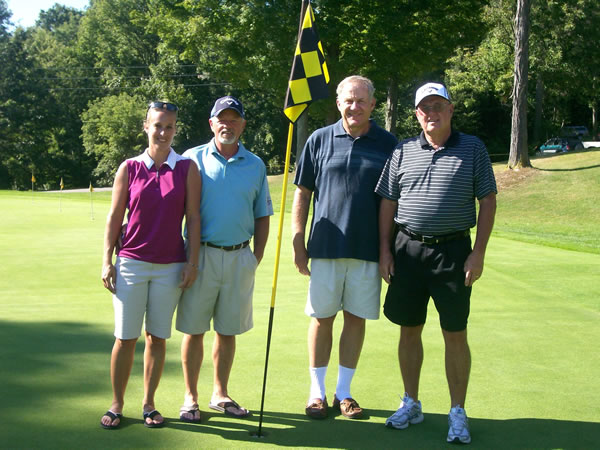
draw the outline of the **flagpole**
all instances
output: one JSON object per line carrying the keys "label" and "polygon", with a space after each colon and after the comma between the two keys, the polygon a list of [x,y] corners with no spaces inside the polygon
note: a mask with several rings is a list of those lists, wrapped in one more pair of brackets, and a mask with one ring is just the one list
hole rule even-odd
{"label": "flagpole", "polygon": [[291,151],[293,136],[294,124],[290,122],[289,126],[286,153],[282,193],[279,219],[279,223],[274,270],[268,327],[266,351],[264,373],[262,390],[259,422],[259,426],[256,435],[258,437],[262,437],[262,427],[267,376],[271,337],[272,333],[275,303],[277,286],[283,225],[285,210],[287,187]]}
{"label": "flagpole", "polygon": [[[268,329],[264,374],[258,432],[250,434],[262,438],[262,427],[269,355],[273,323],[283,225],[284,218],[288,178],[294,127],[295,121],[303,114],[310,103],[314,100],[327,97],[329,78],[322,47],[314,25],[314,16],[309,0],[303,0],[296,48],[283,112],[290,121],[288,134],[281,202],[278,234]],[[304,55],[311,55],[304,62]]]}
{"label": "flagpole", "polygon": [[31,180],[32,188],[32,202],[34,199],[34,184],[36,181],[33,171],[32,172]]}
{"label": "flagpole", "polygon": [[59,212],[62,212],[62,193],[64,186],[63,178],[61,176],[60,183],[59,201]]}
{"label": "flagpole", "polygon": [[93,203],[93,187],[91,181],[90,183],[89,189],[90,191],[90,196],[91,214],[91,220],[94,220]]}

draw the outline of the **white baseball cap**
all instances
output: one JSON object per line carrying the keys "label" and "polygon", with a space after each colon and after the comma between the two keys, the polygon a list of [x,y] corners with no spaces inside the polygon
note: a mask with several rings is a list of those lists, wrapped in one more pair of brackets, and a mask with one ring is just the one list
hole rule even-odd
{"label": "white baseball cap", "polygon": [[443,84],[430,82],[425,84],[418,89],[417,89],[415,97],[415,106],[416,108],[424,98],[432,95],[439,96],[451,101],[449,92]]}

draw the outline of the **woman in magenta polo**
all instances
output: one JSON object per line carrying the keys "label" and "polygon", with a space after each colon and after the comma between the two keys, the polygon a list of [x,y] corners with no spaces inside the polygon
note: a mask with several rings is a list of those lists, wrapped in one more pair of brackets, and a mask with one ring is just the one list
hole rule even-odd
{"label": "woman in magenta polo", "polygon": [[[148,427],[164,426],[164,419],[156,409],[154,399],[165,362],[166,341],[171,335],[172,317],[183,289],[192,285],[196,277],[198,254],[200,243],[200,223],[199,206],[201,194],[201,177],[193,162],[176,154],[171,146],[176,131],[177,107],[171,103],[154,102],[149,105],[144,126],[148,139],[148,147],[143,154],[122,163],[117,171],[112,192],[112,202],[105,229],[102,280],[105,287],[112,292],[115,315],[115,340],[111,357],[112,404],[101,420],[101,427],[109,429],[117,428],[121,423],[125,391],[134,360],[135,346],[145,318],[144,386],[143,413],[144,425]],[[114,266],[112,261],[126,210],[128,210],[127,223]],[[181,230],[184,215],[188,232],[188,260],[184,246]]]}

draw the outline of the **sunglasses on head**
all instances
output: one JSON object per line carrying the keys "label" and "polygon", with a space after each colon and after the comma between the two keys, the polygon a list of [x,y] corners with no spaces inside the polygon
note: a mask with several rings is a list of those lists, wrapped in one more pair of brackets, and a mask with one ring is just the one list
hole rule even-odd
{"label": "sunglasses on head", "polygon": [[148,105],[148,109],[157,109],[169,111],[173,112],[177,112],[179,109],[176,105],[171,103],[158,101],[154,101],[156,102],[152,102]]}

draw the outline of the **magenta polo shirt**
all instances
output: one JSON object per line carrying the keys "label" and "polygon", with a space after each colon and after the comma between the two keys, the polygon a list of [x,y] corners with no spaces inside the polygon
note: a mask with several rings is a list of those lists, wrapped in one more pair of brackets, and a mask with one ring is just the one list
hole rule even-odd
{"label": "magenta polo shirt", "polygon": [[187,173],[192,161],[177,154],[171,149],[168,159],[157,169],[147,150],[140,156],[126,160],[128,175],[128,219],[122,247],[118,252],[118,256],[154,263],[164,264],[187,261],[182,236],[182,222],[185,211],[185,200]]}

